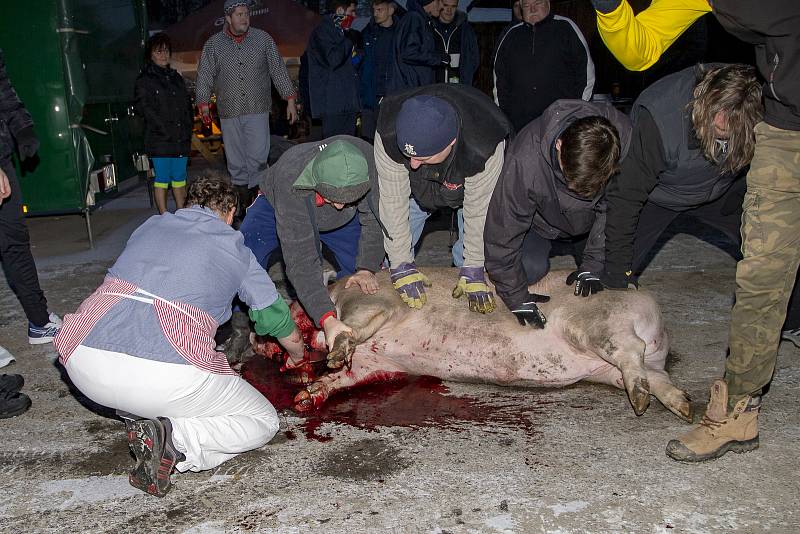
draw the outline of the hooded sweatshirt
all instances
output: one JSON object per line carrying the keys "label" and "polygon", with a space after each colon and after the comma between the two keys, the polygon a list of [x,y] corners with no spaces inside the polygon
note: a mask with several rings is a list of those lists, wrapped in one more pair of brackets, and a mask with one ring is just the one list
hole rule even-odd
{"label": "hooded sweatshirt", "polygon": [[495,284],[498,294],[510,308],[522,303],[527,295],[527,278],[523,267],[521,253],[523,240],[528,231],[533,231],[547,239],[574,237],[589,234],[580,270],[601,273],[604,261],[604,240],[605,202],[602,192],[592,199],[584,199],[569,191],[559,165],[555,145],[556,141],[570,124],[580,118],[599,115],[607,118],[617,128],[621,144],[620,160],[625,157],[630,142],[631,126],[629,119],[610,105],[586,102],[581,100],[559,100],[550,106],[541,117],[528,124],[516,137],[507,150],[504,168],[496,186],[488,209],[484,233],[485,253],[485,266]]}

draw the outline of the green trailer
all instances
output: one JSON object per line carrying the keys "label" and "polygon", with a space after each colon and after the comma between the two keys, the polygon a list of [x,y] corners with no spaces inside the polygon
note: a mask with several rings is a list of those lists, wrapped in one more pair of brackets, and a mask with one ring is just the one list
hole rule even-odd
{"label": "green trailer", "polygon": [[19,95],[32,115],[41,145],[35,165],[18,169],[27,213],[33,215],[80,213],[85,215],[90,245],[92,241],[90,217],[91,208],[97,203],[116,194],[118,182],[137,175],[136,160],[142,149],[140,120],[133,112],[133,86],[143,61],[146,32],[145,0],[47,0],[30,2],[4,2],[0,24],[0,46],[3,50],[9,76]]}

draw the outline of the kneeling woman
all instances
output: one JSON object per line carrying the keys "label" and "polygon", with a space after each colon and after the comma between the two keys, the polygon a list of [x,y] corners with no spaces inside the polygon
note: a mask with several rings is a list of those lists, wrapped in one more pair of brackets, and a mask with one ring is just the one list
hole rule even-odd
{"label": "kneeling woman", "polygon": [[275,409],[260,393],[233,372],[222,353],[216,352],[213,339],[217,326],[231,317],[231,301],[236,294],[247,304],[257,333],[276,337],[296,361],[303,358],[303,345],[288,308],[268,276],[230,224],[237,206],[237,197],[231,185],[209,176],[196,181],[188,188],[187,208],[150,218],[133,233],[120,257],[108,272],[102,285],[82,303],[77,313],[66,315],[62,329],[54,342],[62,363],[76,388],[96,403],[133,415],[126,421],[129,444],[138,461],[130,476],[131,485],[160,497],[168,492],[173,467],[182,472],[211,469],[238,454],[265,445],[279,429]]}

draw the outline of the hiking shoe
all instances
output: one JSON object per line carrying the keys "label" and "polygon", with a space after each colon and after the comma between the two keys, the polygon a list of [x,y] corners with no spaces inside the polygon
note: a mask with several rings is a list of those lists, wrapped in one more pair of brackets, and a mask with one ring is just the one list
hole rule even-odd
{"label": "hiking shoe", "polygon": [[0,419],[4,419],[14,417],[20,415],[28,410],[32,404],[30,398],[26,395],[19,392],[6,391],[4,392],[0,392]]}
{"label": "hiking shoe", "polygon": [[705,415],[699,425],[676,439],[669,441],[666,448],[666,454],[673,459],[686,462],[700,462],[718,458],[730,451],[738,453],[747,452],[759,447],[758,426],[758,415],[760,408],[760,397],[746,397],[738,401],[730,415],[727,411],[728,388],[725,380],[717,379],[712,385],[710,398]]}
{"label": "hiking shoe", "polygon": [[164,457],[170,457],[174,459],[172,466],[174,467],[178,463],[185,461],[186,456],[176,448],[172,439],[173,429],[172,423],[169,418],[162,417],[158,417],[164,427],[165,431],[165,446]]}
{"label": "hiking shoe", "polygon": [[177,462],[185,460],[185,456],[176,450],[171,440],[172,428],[171,422],[165,418],[152,419],[141,419],[127,423],[129,448],[136,458],[137,463],[129,475],[129,483],[136,488],[158,497],[164,497],[168,492],[171,486],[170,476]]}
{"label": "hiking shoe", "polygon": [[159,469],[164,449],[164,427],[159,420],[141,419],[132,422],[128,427],[128,438],[129,448],[136,458],[136,465],[129,475],[129,483],[136,488],[158,497],[164,497],[169,489],[169,480],[167,476],[167,483],[159,482]]}
{"label": "hiking shoe", "polygon": [[2,374],[0,377],[0,393],[10,392],[11,393],[15,393],[20,391],[24,384],[24,379],[21,375],[15,374]]}
{"label": "hiking shoe", "polygon": [[781,339],[788,341],[795,345],[795,347],[800,348],[800,328],[795,328],[797,329],[785,330],[781,332]]}
{"label": "hiking shoe", "polygon": [[48,318],[49,322],[43,326],[39,327],[30,322],[29,321],[28,336],[29,344],[33,345],[44,344],[52,342],[62,324],[61,318],[57,315],[53,313],[50,313]]}

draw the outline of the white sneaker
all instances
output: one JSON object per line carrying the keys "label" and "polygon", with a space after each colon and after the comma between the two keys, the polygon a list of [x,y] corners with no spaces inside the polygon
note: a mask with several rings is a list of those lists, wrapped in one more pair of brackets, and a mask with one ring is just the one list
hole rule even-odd
{"label": "white sneaker", "polygon": [[49,313],[49,321],[46,325],[39,327],[29,322],[28,336],[29,344],[34,345],[44,344],[52,342],[58,331],[62,325],[62,321],[60,317],[53,313]]}
{"label": "white sneaker", "polygon": [[50,322],[55,324],[56,325],[60,328],[62,326],[63,322],[62,320],[57,314],[50,312],[48,317]]}
{"label": "white sneaker", "polygon": [[0,345],[0,368],[4,367],[15,361],[14,356],[4,347]]}

